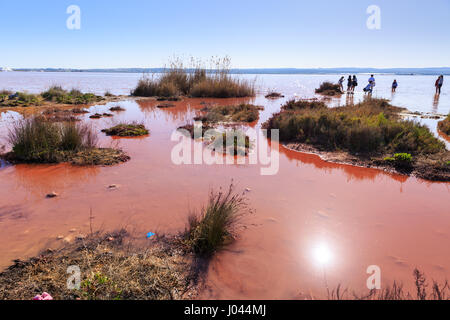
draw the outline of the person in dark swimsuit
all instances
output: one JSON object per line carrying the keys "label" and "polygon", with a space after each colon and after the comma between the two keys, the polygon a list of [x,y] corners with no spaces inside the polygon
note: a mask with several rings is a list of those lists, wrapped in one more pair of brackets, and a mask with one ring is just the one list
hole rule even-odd
{"label": "person in dark swimsuit", "polygon": [[350,93],[352,89],[353,83],[352,78],[350,75],[348,78],[347,91],[347,93]]}
{"label": "person in dark swimsuit", "polygon": [[392,93],[395,93],[398,86],[398,84],[396,80],[394,80],[394,82],[392,84]]}
{"label": "person in dark swimsuit", "polygon": [[358,85],[358,83],[356,75],[353,75],[352,84],[352,91],[354,94],[355,89]]}

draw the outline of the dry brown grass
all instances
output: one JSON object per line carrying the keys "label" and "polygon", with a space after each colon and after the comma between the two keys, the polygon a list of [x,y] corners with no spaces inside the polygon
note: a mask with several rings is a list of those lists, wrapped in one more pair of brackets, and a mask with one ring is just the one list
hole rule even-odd
{"label": "dry brown grass", "polygon": [[151,97],[156,96],[168,98],[180,96],[224,98],[239,97],[247,97],[255,95],[255,90],[253,82],[236,78],[230,75],[230,59],[226,57],[222,59],[214,59],[211,61],[212,69],[207,69],[203,67],[201,62],[191,59],[191,66],[187,69],[180,59],[173,60],[160,77],[151,76],[142,78],[131,94],[135,96]]}
{"label": "dry brown grass", "polygon": [[355,293],[350,293],[348,289],[344,289],[339,285],[328,293],[328,300],[388,300],[392,301],[401,300],[450,300],[450,287],[448,282],[439,283],[433,280],[429,283],[424,273],[416,268],[413,272],[413,275],[415,290],[412,292],[405,290],[403,284],[394,281],[393,284],[387,286],[379,290],[370,290],[368,294],[363,295]]}
{"label": "dry brown grass", "polygon": [[[16,260],[12,266],[0,274],[0,300],[9,300],[13,299],[28,300],[43,292],[49,292],[56,300],[118,300],[122,299],[139,300],[155,300],[186,299],[194,297],[196,291],[189,281],[190,259],[170,240],[162,238],[152,240],[151,244],[147,243],[140,245],[135,242],[129,233],[124,230],[112,233],[97,233],[57,250],[47,250],[37,257],[26,261]],[[68,278],[67,267],[77,265],[81,271],[81,285],[79,289],[69,290],[66,285]]]}

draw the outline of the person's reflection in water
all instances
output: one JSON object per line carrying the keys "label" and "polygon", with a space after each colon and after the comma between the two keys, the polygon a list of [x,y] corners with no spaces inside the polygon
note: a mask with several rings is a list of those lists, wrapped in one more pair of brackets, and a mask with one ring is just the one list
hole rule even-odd
{"label": "person's reflection in water", "polygon": [[346,105],[354,105],[354,95],[352,94],[347,94],[346,99]]}
{"label": "person's reflection in water", "polygon": [[433,104],[433,113],[436,113],[438,111],[439,103],[440,95],[436,93],[434,97]]}

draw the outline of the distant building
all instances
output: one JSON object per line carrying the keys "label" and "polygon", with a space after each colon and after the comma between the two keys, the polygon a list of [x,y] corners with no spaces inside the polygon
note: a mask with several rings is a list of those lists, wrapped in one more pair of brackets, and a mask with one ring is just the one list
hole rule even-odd
{"label": "distant building", "polygon": [[10,68],[6,67],[1,67],[0,70],[0,72],[9,72],[14,71]]}

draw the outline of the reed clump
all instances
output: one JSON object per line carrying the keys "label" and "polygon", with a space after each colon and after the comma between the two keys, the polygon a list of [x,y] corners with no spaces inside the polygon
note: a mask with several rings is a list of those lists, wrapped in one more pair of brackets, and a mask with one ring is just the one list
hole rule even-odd
{"label": "reed clump", "polygon": [[201,65],[201,63],[192,59],[190,68],[186,68],[181,60],[177,59],[171,62],[160,77],[145,77],[139,81],[138,86],[130,93],[134,96],[155,97],[167,98],[180,96],[225,98],[254,96],[255,92],[254,83],[232,77],[230,73],[230,59],[226,57],[222,59],[215,59],[211,61],[212,66],[211,69],[207,69]]}
{"label": "reed clump", "polygon": [[68,122],[57,123],[49,121],[42,117],[32,117],[34,118],[25,119],[14,124],[9,134],[8,139],[12,147],[12,151],[2,157],[12,162],[37,163],[48,163],[71,162],[79,165],[89,164],[108,165],[125,161],[129,159],[121,150],[97,147],[98,140],[97,135],[88,125],[82,123]]}
{"label": "reed clump", "polygon": [[235,231],[240,218],[248,211],[247,200],[244,195],[234,191],[234,186],[232,183],[227,191],[221,191],[217,192],[211,191],[207,206],[198,213],[193,213],[189,216],[188,223],[188,228],[185,234],[185,242],[192,251],[198,255],[208,257],[214,254],[218,250],[235,239]]}

